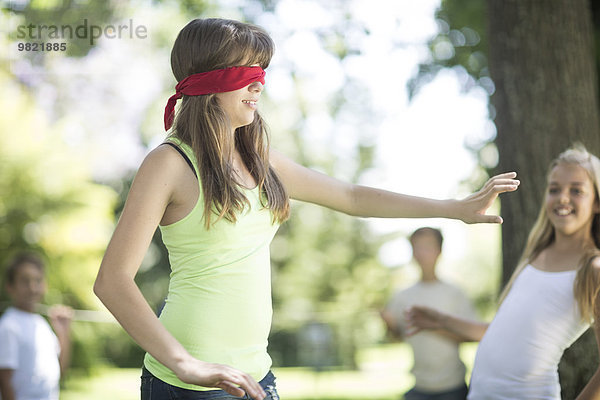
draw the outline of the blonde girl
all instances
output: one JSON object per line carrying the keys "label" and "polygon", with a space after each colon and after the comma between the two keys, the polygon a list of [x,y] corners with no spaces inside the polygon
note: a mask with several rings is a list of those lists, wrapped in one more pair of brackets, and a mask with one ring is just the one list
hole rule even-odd
{"label": "blonde girl", "polygon": [[[355,216],[391,217],[441,217],[461,219],[466,222],[501,222],[501,217],[484,214],[500,192],[516,190],[519,183],[512,172],[489,179],[482,190],[462,200],[434,200],[409,196],[346,183],[303,167],[270,148],[266,128],[257,108],[265,83],[265,72],[273,53],[273,41],[262,28],[236,21],[220,19],[195,19],[181,30],[172,48],[171,65],[178,85],[165,110],[165,128],[171,129],[165,143],[150,152],[140,167],[132,185],[123,211],[102,262],[94,288],[96,294],[132,337],[147,351],[142,374],[142,399],[224,399],[248,396],[254,399],[278,399],[267,346],[272,314],[269,245],[278,227],[289,215],[289,198],[313,203]],[[147,304],[134,279],[157,226],[168,250],[172,270],[166,304],[159,319]],[[175,115],[174,108],[178,99],[182,99],[181,109]]]}
{"label": "blonde girl", "polygon": [[[579,145],[560,154],[549,166],[546,194],[536,222],[530,233],[524,252],[519,263],[501,296],[501,304],[491,324],[463,320],[426,307],[414,306],[407,313],[413,327],[413,334],[422,329],[438,329],[453,334],[460,340],[471,341],[481,340],[477,352],[470,385],[469,399],[560,399],[560,389],[557,369],[562,354],[593,322],[597,340],[600,336],[600,309],[597,304],[600,281],[600,210],[599,199],[600,177],[600,160]],[[600,372],[596,372],[580,395],[580,399],[600,398]]]}

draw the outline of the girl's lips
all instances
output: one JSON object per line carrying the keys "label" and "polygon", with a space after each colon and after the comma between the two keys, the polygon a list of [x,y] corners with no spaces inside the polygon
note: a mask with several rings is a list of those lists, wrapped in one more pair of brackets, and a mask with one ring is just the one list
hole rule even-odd
{"label": "girl's lips", "polygon": [[573,209],[569,207],[559,207],[554,210],[554,213],[559,216],[567,216],[573,214]]}

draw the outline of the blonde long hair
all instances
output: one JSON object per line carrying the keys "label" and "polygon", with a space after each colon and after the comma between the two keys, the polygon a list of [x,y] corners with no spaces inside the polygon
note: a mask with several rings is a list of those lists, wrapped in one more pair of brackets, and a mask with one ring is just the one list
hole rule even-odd
{"label": "blonde long hair", "polygon": [[[217,214],[216,222],[222,218],[232,222],[236,221],[236,217],[250,203],[237,183],[231,161],[234,150],[238,150],[250,173],[257,182],[262,204],[270,209],[274,222],[282,222],[289,217],[289,199],[282,183],[269,162],[269,137],[266,125],[257,111],[253,123],[237,129],[232,138],[230,121],[214,94],[197,96],[183,96],[181,108],[175,117],[172,134],[190,146],[196,155],[203,192],[205,227],[210,228],[212,215]],[[175,78],[179,81],[193,74],[234,66],[248,66],[257,64],[266,70],[274,51],[274,43],[267,33],[260,27],[232,20],[211,18],[193,20],[184,27],[177,36],[171,54],[171,65]]]}
{"label": "blonde long hair", "polygon": [[[592,265],[594,258],[600,256],[600,213],[596,212],[593,217],[591,228],[591,234],[594,245],[585,248],[578,266],[578,270],[574,284],[574,295],[577,302],[583,319],[589,321],[593,320],[596,303],[596,299],[600,290],[600,283]],[[555,239],[555,231],[547,216],[546,209],[542,203],[537,219],[529,235],[526,246],[518,264],[510,279],[501,293],[500,302],[505,299],[514,282],[525,266],[536,258],[542,251],[553,243]],[[587,151],[583,145],[578,144],[560,154],[549,166],[548,174],[558,165],[562,163],[575,164],[585,169],[593,184],[595,191],[595,201],[599,203],[600,181],[600,160],[595,156]]]}

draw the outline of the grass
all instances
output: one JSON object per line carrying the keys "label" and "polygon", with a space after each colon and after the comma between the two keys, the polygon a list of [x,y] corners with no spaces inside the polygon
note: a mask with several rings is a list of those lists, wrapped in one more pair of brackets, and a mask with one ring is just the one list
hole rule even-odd
{"label": "grass", "polygon": [[140,369],[106,368],[99,368],[92,376],[84,377],[73,374],[69,375],[65,384],[65,388],[61,391],[60,400],[104,400],[108,399],[113,400],[126,400],[139,399],[140,373]]}
{"label": "grass", "polygon": [[[412,355],[408,346],[404,344],[387,344],[366,349],[360,352],[357,357],[359,369],[355,371],[335,370],[317,372],[309,368],[273,368],[277,379],[277,388],[281,398],[287,400],[400,400],[403,393],[413,386],[413,379],[409,372],[412,362]],[[83,377],[72,374],[67,380],[61,394],[61,400],[107,400],[126,400],[139,399],[140,369],[103,368],[98,370],[92,377]],[[469,345],[461,349],[461,354],[468,367],[471,365],[475,347]]]}
{"label": "grass", "polygon": [[287,368],[273,369],[277,379],[278,392],[283,400],[340,400],[345,399],[398,400],[403,392],[412,387],[413,379],[409,372],[412,362],[412,356],[409,349],[406,345],[385,345],[363,350],[358,355],[359,369],[355,371],[339,370],[317,372],[307,368]]}

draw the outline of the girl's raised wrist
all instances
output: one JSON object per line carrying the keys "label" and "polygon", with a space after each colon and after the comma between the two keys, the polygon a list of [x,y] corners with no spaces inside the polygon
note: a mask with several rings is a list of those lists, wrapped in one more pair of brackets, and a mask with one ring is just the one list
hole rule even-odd
{"label": "girl's raised wrist", "polygon": [[444,218],[463,220],[463,214],[461,204],[461,200],[451,199],[441,200],[442,204],[440,216]]}

